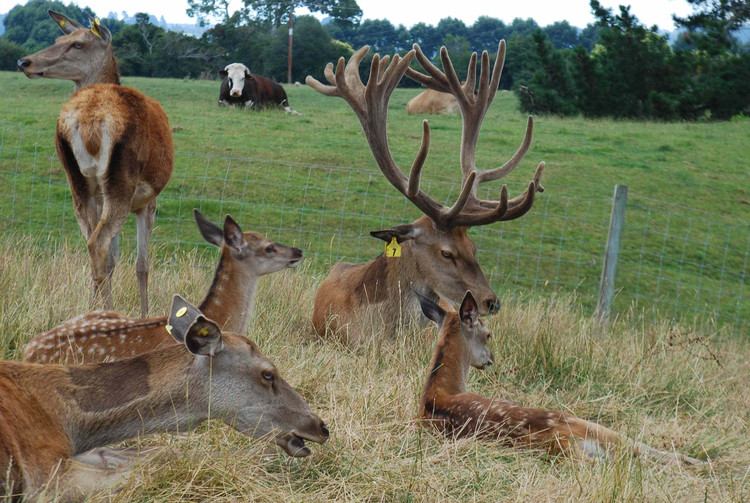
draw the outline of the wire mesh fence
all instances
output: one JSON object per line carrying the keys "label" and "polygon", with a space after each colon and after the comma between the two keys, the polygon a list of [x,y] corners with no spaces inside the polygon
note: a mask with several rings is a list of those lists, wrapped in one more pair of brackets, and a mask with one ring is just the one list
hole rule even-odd
{"label": "wire mesh fence", "polygon": [[[302,247],[317,270],[322,272],[337,260],[364,262],[382,252],[383,243],[369,236],[370,231],[413,221],[421,214],[375,170],[302,164],[177,151],[172,179],[159,198],[153,242],[161,252],[205,245],[193,221],[192,208],[197,208],[217,223],[229,213],[247,230],[254,230],[283,243]],[[615,312],[634,310],[698,322],[712,322],[744,331],[750,319],[747,283],[750,230],[747,223],[716,219],[630,193],[613,306]],[[584,306],[593,309],[596,305],[611,204],[610,189],[596,190],[548,185],[546,193],[539,194],[532,210],[521,219],[470,229],[470,235],[478,247],[478,260],[494,288],[505,300],[573,291]],[[30,132],[21,126],[3,125],[0,130],[0,225],[4,235],[11,232],[33,235],[51,244],[63,239],[83,246],[64,172],[55,153],[51,133]],[[426,176],[421,187],[436,199],[451,205],[461,188],[455,179]],[[120,245],[125,255],[134,249],[135,225],[131,221],[124,227]],[[526,185],[509,183],[510,194],[522,192]],[[486,190],[481,196],[490,199],[499,196]]]}

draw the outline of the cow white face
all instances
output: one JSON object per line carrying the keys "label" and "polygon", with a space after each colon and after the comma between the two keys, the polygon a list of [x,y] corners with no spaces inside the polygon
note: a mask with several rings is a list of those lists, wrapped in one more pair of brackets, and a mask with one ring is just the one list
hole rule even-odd
{"label": "cow white face", "polygon": [[250,77],[250,71],[246,66],[240,63],[233,63],[228,65],[227,65],[222,73],[223,76],[229,79],[230,92],[230,96],[235,97],[241,96],[245,83],[245,79]]}

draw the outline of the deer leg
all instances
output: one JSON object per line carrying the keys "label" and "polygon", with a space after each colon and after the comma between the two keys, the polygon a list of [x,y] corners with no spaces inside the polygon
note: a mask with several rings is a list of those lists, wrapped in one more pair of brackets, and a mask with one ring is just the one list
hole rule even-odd
{"label": "deer leg", "polygon": [[148,316],[148,276],[149,272],[148,253],[150,239],[155,219],[156,203],[154,199],[147,206],[136,213],[137,241],[137,252],[136,271],[139,284],[141,307],[141,313],[142,317]]}
{"label": "deer leg", "polygon": [[95,229],[87,243],[93,275],[95,301],[101,298],[104,302],[104,309],[112,310],[111,277],[111,270],[108,271],[107,263],[111,242],[119,233],[127,219],[130,207],[129,198],[125,202],[116,200],[115,201],[105,198],[102,215]]}

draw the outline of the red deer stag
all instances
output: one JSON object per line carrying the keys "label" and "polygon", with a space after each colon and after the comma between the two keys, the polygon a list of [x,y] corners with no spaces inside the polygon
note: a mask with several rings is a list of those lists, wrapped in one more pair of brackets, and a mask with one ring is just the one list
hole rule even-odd
{"label": "red deer stag", "polygon": [[[496,94],[505,55],[505,42],[501,40],[491,78],[488,53],[483,52],[478,92],[475,92],[477,54],[472,54],[465,84],[459,82],[445,47],[440,50],[445,74],[431,64],[417,45],[403,59],[396,55],[390,65],[377,54],[373,57],[368,84],[363,85],[357,68],[369,49],[367,45],[356,52],[345,66],[344,58],[339,59],[335,72],[331,63],[326,66],[325,75],[331,86],[324,85],[308,75],[306,83],[327,96],[340,96],[349,104],[359,119],[376,162],[389,182],[425,214],[411,224],[370,233],[387,242],[394,240],[403,247],[400,258],[387,258],[385,254],[365,264],[338,263],[319,287],[315,300],[313,324],[318,334],[323,335],[328,328],[351,340],[361,338],[365,320],[374,314],[385,322],[385,331],[392,333],[397,325],[407,318],[417,319],[420,310],[412,288],[436,300],[440,298],[458,304],[466,290],[477,291],[482,313],[498,311],[499,301],[477,263],[475,245],[467,235],[467,228],[522,217],[532,206],[536,192],[544,190],[540,182],[544,163],[540,163],[525,193],[509,200],[507,187],[503,184],[499,201],[482,200],[476,197],[477,184],[502,178],[514,169],[524,157],[531,143],[533,124],[529,116],[524,140],[517,151],[503,166],[479,172],[475,164],[475,152],[482,121]],[[429,148],[430,130],[427,121],[423,122],[422,143],[407,179],[389,151],[387,135],[387,109],[390,96],[404,74],[428,87],[450,93],[457,98],[463,121],[460,163],[463,176],[461,193],[452,207],[443,206],[419,189],[420,175]],[[407,68],[415,55],[430,76]]]}
{"label": "red deer stag", "polygon": [[458,311],[446,312],[431,300],[417,293],[424,315],[437,325],[440,334],[420,402],[419,417],[425,425],[452,437],[483,437],[518,446],[547,448],[550,452],[588,459],[602,457],[610,447],[621,446],[630,449],[633,453],[664,462],[677,461],[687,464],[699,464],[699,460],[678,453],[661,451],[630,439],[594,422],[587,421],[561,411],[527,407],[499,398],[490,398],[467,392],[466,383],[470,366],[481,369],[494,364],[493,355],[486,345],[491,334],[478,317],[478,306],[471,292],[467,292]]}
{"label": "red deer stag", "polygon": [[245,337],[221,331],[218,325],[204,316],[199,310],[176,295],[172,305],[168,329],[178,343],[124,361],[81,366],[42,365],[16,362],[0,362],[0,494],[36,496],[43,491],[60,491],[65,499],[82,498],[91,491],[114,482],[108,459],[102,459],[103,467],[89,450],[139,436],[166,431],[187,431],[210,419],[219,419],[247,436],[271,440],[291,456],[306,456],[311,453],[304,440],[323,444],[329,437],[328,429],[300,395],[282,378],[273,363],[261,354],[256,345]]}
{"label": "red deer stag", "polygon": [[173,167],[173,144],[168,118],[158,103],[134,89],[121,86],[116,60],[112,51],[110,31],[96,19],[91,19],[92,27],[88,29],[60,14],[50,10],[49,14],[65,35],[57,39],[54,45],[19,60],[18,67],[30,78],[51,78],[71,80],[75,83],[75,93],[62,109],[58,119],[56,135],[57,154],[65,169],[71,189],[76,217],[86,239],[93,274],[94,302],[102,298],[106,309],[112,309],[111,278],[117,251],[117,237],[130,212],[136,215],[137,241],[136,271],[139,284],[142,317],[148,314],[148,246],[155,218],[156,198],[170,179]]}
{"label": "red deer stag", "polygon": [[[194,215],[201,234],[210,243],[220,248],[220,258],[210,289],[198,308],[205,316],[219,324],[223,330],[241,334],[245,333],[248,320],[252,314],[255,293],[259,277],[287,268],[297,267],[302,258],[302,250],[268,240],[260,233],[242,231],[238,224],[227,214],[223,230],[207,219],[196,209]],[[166,331],[167,317],[139,319],[129,319],[117,312],[95,311],[69,320],[47,332],[37,335],[27,344],[24,356],[25,361],[41,363],[93,363],[119,360],[147,352],[174,343],[173,339]]]}

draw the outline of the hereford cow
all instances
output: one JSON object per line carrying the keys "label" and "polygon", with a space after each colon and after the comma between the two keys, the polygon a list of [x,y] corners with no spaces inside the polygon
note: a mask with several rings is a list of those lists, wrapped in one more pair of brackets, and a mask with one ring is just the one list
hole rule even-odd
{"label": "hereford cow", "polygon": [[407,113],[410,115],[419,114],[431,114],[452,113],[457,111],[458,105],[456,99],[453,95],[431,89],[427,89],[409,101],[406,106]]}
{"label": "hereford cow", "polygon": [[258,110],[262,109],[265,105],[282,106],[287,113],[300,114],[290,108],[286,93],[280,85],[265,77],[254,74],[244,65],[240,63],[231,63],[218,73],[224,79],[221,86],[219,101],[219,106],[235,105],[244,108],[249,107]]}

